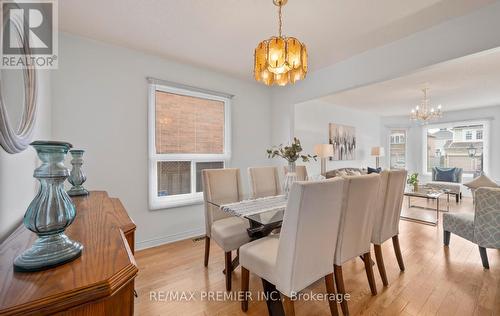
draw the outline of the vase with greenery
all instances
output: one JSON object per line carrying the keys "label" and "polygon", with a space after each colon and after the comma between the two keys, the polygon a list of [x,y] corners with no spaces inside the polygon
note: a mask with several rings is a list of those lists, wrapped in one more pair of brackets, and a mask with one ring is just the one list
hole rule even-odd
{"label": "vase with greenery", "polygon": [[409,175],[407,180],[407,184],[413,186],[413,191],[416,192],[418,191],[418,187],[419,183],[418,176],[420,174],[416,173],[412,173],[414,174]]}
{"label": "vase with greenery", "polygon": [[305,154],[301,154],[303,150],[299,138],[294,137],[293,141],[290,145],[284,146],[281,144],[278,146],[274,146],[266,151],[269,159],[270,158],[280,157],[284,159],[288,162],[288,171],[285,176],[283,184],[283,189],[284,193],[287,197],[293,183],[293,182],[297,181],[297,176],[295,170],[295,164],[298,159],[302,159],[303,162],[307,162],[311,159],[316,161],[317,157],[316,155]]}

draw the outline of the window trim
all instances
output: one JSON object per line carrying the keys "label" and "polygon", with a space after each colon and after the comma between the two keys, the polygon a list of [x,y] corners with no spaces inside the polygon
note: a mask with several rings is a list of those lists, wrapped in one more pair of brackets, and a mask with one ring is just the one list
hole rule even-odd
{"label": "window trim", "polygon": [[[427,168],[428,159],[427,154],[427,139],[428,129],[439,128],[449,128],[453,127],[457,125],[483,125],[483,140],[482,138],[483,146],[483,173],[488,174],[489,172],[489,161],[491,153],[490,150],[490,121],[486,119],[482,119],[476,120],[455,121],[425,125],[422,129],[422,144],[423,142],[422,151],[422,162],[421,170],[423,175],[427,176],[431,176],[432,172],[428,171]],[[473,175],[464,173],[462,178],[473,178]]]}
{"label": "window trim", "polygon": [[[219,93],[212,94],[208,91],[192,87],[161,84],[155,81],[148,83],[148,162],[149,168],[148,183],[149,209],[154,210],[172,208],[189,205],[200,204],[203,202],[203,192],[195,192],[196,188],[196,162],[207,162],[222,161],[225,165],[231,157],[231,96],[224,97]],[[224,102],[224,152],[221,154],[156,154],[156,91],[171,93],[192,97],[202,98],[212,100]],[[157,161],[191,161],[191,188],[192,192],[188,194],[181,194],[161,197],[157,196],[158,185],[157,172]]]}
{"label": "window trim", "polygon": [[405,168],[402,169],[408,169],[408,134],[409,128],[407,127],[388,127],[389,131],[389,139],[388,150],[389,148],[388,155],[388,165],[390,170],[391,168],[391,148],[392,144],[391,137],[392,131],[398,130],[406,132],[405,133],[405,160]]}

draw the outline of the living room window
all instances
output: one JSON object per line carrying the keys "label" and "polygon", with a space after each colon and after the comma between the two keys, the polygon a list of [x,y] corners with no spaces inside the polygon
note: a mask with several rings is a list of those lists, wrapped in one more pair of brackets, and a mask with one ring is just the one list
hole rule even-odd
{"label": "living room window", "polygon": [[149,94],[149,198],[151,209],[159,209],[199,203],[203,200],[201,171],[205,169],[224,168],[225,163],[230,157],[230,118],[229,111],[230,97],[204,90],[172,84],[171,85],[154,83],[150,83]]}
{"label": "living room window", "polygon": [[430,125],[424,129],[426,146],[425,161],[425,172],[430,173],[433,167],[452,167],[463,168],[463,175],[475,176],[485,171],[489,157],[488,152],[488,122],[455,122],[453,123]]}
{"label": "living room window", "polygon": [[392,129],[390,132],[390,169],[404,169],[406,166],[406,129]]}

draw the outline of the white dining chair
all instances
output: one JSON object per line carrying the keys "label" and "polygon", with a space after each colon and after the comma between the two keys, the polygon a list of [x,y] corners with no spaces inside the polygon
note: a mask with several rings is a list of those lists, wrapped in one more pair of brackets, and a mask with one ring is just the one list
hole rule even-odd
{"label": "white dining chair", "polygon": [[[243,297],[248,297],[249,285],[249,271],[256,274],[263,279],[263,284],[270,283],[280,292],[283,298],[285,312],[293,315],[294,309],[293,296],[297,293],[321,278],[325,279],[326,287],[328,294],[334,294],[333,269],[333,258],[334,254],[331,247],[337,241],[339,222],[341,212],[344,183],[342,178],[316,182],[295,182],[292,187],[284,216],[281,233],[280,235],[273,235],[250,242],[240,248],[240,260],[242,272],[242,285]],[[336,300],[329,300],[331,315],[338,315]],[[242,305],[242,311],[248,310],[248,300],[243,300]]]}
{"label": "white dining chair", "polygon": [[250,167],[248,169],[251,191],[252,198],[256,198],[279,195],[281,194],[281,188],[278,173],[278,167]]}
{"label": "white dining chair", "polygon": [[[380,177],[377,173],[359,176],[349,176],[343,177],[345,182],[344,195],[344,203],[340,221],[339,234],[336,245],[335,250],[334,268],[335,280],[338,292],[344,295],[346,293],[343,276],[342,265],[349,260],[362,256],[372,295],[376,295],[377,291],[372,266],[372,262],[370,253],[371,239],[374,217],[377,211],[373,207],[377,202],[377,198],[380,182]],[[341,307],[344,315],[349,315],[347,300],[342,300]]]}
{"label": "white dining chair", "polygon": [[[300,165],[295,167],[297,177],[297,181],[304,181],[308,180],[308,176],[307,169],[305,165]],[[284,166],[284,174],[286,175],[288,172],[288,166]]]}
{"label": "white dining chair", "polygon": [[239,169],[227,169],[208,169],[202,170],[202,179],[205,210],[206,235],[205,240],[205,251],[204,266],[208,266],[210,247],[210,240],[212,239],[225,251],[225,269],[226,287],[227,291],[231,291],[231,274],[234,269],[233,265],[231,252],[240,248],[240,247],[251,240],[247,232],[249,225],[247,220],[224,213],[217,207],[209,203],[209,201],[220,203],[229,203],[241,201],[242,197],[240,174]]}
{"label": "white dining chair", "polygon": [[381,247],[382,243],[391,238],[393,243],[395,253],[401,271],[405,270],[398,238],[399,230],[399,223],[404,194],[405,184],[407,174],[407,170],[392,170],[388,171],[382,171],[380,175],[381,181],[378,197],[377,211],[374,222],[374,226],[372,234],[371,241],[374,245],[374,249],[379,272],[384,286],[388,286],[388,282]]}

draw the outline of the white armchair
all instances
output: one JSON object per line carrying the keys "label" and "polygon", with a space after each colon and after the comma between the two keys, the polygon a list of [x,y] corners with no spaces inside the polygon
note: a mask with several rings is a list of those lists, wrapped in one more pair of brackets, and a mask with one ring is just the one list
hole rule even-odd
{"label": "white armchair", "polygon": [[218,208],[207,202],[230,203],[242,200],[240,173],[239,169],[228,169],[208,169],[202,170],[203,191],[205,203],[205,217],[206,229],[204,266],[208,266],[210,247],[210,240],[212,239],[225,251],[225,264],[226,290],[231,291],[231,275],[233,268],[231,256],[231,252],[238,249],[242,245],[250,241],[250,238],[247,232],[249,225],[248,221],[225,213]]}
{"label": "white armchair", "polygon": [[[293,184],[285,214],[280,235],[274,235],[256,240],[241,247],[240,252],[240,261],[242,268],[242,291],[248,292],[249,288],[249,270],[263,279],[263,284],[270,283],[284,296],[285,310],[293,315],[294,307],[292,297],[297,293],[324,276],[328,294],[334,294],[333,271],[334,254],[331,246],[336,244],[341,213],[344,184],[344,180],[339,178],[317,182],[297,182]],[[329,301],[331,314],[338,315],[335,299]],[[242,301],[242,310],[246,311],[248,307],[248,301]]]}
{"label": "white armchair", "polygon": [[407,170],[393,170],[389,171],[384,171],[380,174],[381,182],[378,197],[377,211],[374,222],[374,226],[372,234],[371,241],[374,245],[375,254],[378,268],[384,286],[388,286],[388,282],[381,247],[382,243],[391,238],[392,240],[397,260],[401,271],[405,270],[398,239],[399,229],[399,223],[404,194],[405,182],[407,175]]}

